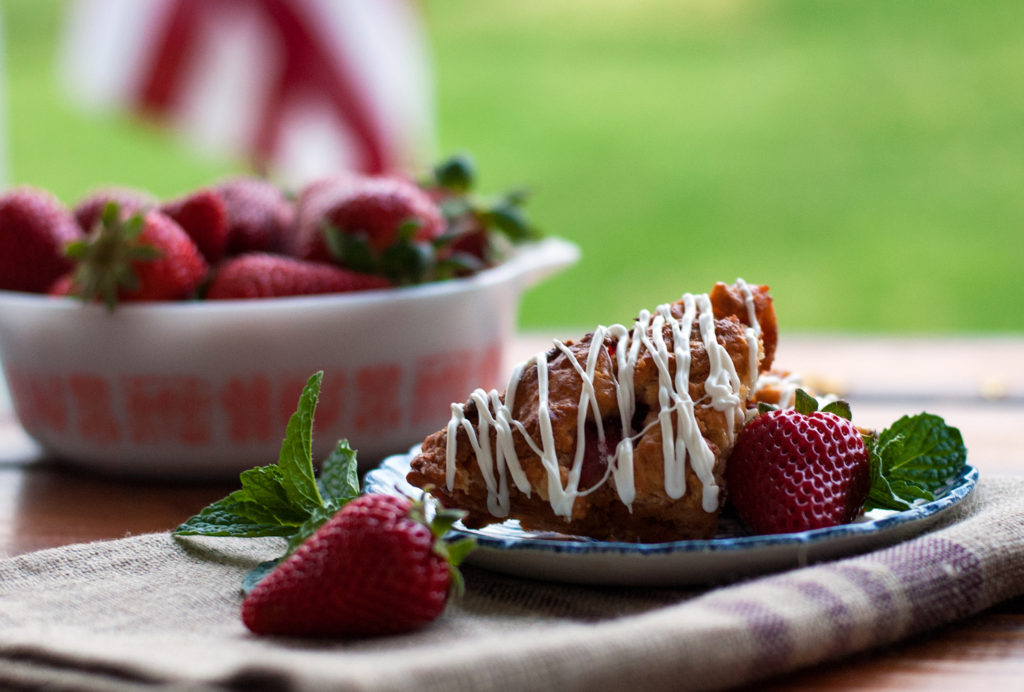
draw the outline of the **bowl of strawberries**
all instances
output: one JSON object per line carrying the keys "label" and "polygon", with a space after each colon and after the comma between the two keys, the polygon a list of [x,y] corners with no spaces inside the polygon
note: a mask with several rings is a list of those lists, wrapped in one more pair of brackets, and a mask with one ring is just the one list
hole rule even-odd
{"label": "bowl of strawberries", "polygon": [[488,197],[474,193],[474,170],[467,156],[456,156],[438,165],[424,179],[346,174],[320,179],[291,194],[266,179],[235,177],[166,201],[129,187],[98,189],[69,208],[43,189],[19,187],[0,195],[0,359],[15,412],[25,430],[52,457],[106,472],[189,478],[219,478],[277,459],[285,424],[310,373],[324,371],[313,442],[315,458],[323,458],[343,436],[359,449],[362,463],[370,464],[423,438],[447,418],[449,404],[479,385],[498,387],[521,296],[528,287],[576,261],[579,249],[562,239],[540,237],[521,208],[526,196],[518,191]]}

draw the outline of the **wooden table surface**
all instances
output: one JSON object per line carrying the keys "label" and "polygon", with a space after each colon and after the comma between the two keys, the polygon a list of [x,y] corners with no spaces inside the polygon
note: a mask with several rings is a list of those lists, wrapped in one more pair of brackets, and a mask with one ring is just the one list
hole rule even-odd
{"label": "wooden table surface", "polygon": [[[925,410],[939,414],[962,431],[971,461],[984,475],[1024,473],[1024,337],[986,338],[875,338],[840,336],[798,336],[782,340],[776,362],[805,374],[805,378],[843,394],[852,402],[856,422],[873,427],[884,426],[901,415]],[[235,482],[195,484],[99,477],[43,457],[14,419],[4,391],[0,391],[0,555],[13,555],[66,544],[170,529],[188,516],[237,487]],[[785,676],[760,689],[787,690],[915,690],[919,689],[994,690],[1024,689],[1024,597],[1020,597],[975,616],[881,652],[870,652],[836,663]],[[519,336],[509,359],[514,361],[551,345],[546,334]]]}

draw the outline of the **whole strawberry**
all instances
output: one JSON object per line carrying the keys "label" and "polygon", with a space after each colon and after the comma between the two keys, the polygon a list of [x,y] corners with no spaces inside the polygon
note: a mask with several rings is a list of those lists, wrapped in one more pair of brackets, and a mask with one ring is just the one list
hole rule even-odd
{"label": "whole strawberry", "polygon": [[86,195],[73,206],[73,213],[76,220],[83,231],[87,233],[92,231],[107,205],[112,202],[117,204],[123,214],[133,214],[157,205],[157,199],[148,192],[135,188],[120,186],[111,186],[97,189]]}
{"label": "whole strawberry", "polygon": [[[430,241],[441,235],[445,227],[444,219],[439,208],[426,192],[410,181],[392,177],[363,178],[335,188],[336,194],[330,196],[330,190],[324,190],[316,196],[317,212],[303,214],[303,223],[296,227],[292,250],[294,255],[308,259],[324,259],[330,257],[324,235],[325,228],[330,228],[347,237],[358,239],[366,245],[370,253],[380,253],[394,246],[406,233],[411,241]],[[342,264],[346,264],[345,258],[341,258]]]}
{"label": "whole strawberry", "polygon": [[284,248],[287,254],[317,261],[330,261],[330,254],[325,243],[321,242],[325,213],[335,201],[345,195],[354,186],[358,186],[364,177],[354,173],[342,173],[313,180],[300,189],[295,204],[295,222]]}
{"label": "whole strawberry", "polygon": [[19,187],[0,196],[0,289],[31,292],[45,292],[55,280],[70,269],[71,264],[64,254],[64,245],[81,237],[82,233],[70,212],[50,193],[30,187]]}
{"label": "whole strawberry", "polygon": [[205,295],[209,300],[263,298],[348,292],[390,287],[391,283],[384,277],[354,272],[328,263],[306,261],[268,253],[249,253],[225,261],[219,268]]}
{"label": "whole strawberry", "polygon": [[249,592],[242,605],[242,620],[254,633],[305,636],[358,636],[402,633],[421,628],[438,617],[444,610],[452,584],[461,584],[456,567],[465,551],[440,539],[455,519],[448,513],[427,525],[421,504],[404,497],[365,494],[347,504]]}
{"label": "whole strawberry", "polygon": [[852,521],[861,512],[871,488],[871,472],[869,455],[861,434],[850,421],[831,412],[818,411],[803,413],[793,410],[773,410],[759,415],[747,424],[739,435],[727,463],[726,480],[730,501],[745,524],[758,534],[787,533],[832,526]]}
{"label": "whole strawberry", "polygon": [[225,202],[228,220],[227,255],[235,255],[251,252],[274,252],[280,250],[289,236],[294,219],[294,206],[276,185],[264,179],[243,177],[230,179],[220,183],[214,188],[222,197]]}
{"label": "whole strawberry", "polygon": [[154,211],[128,216],[111,202],[104,211],[99,223],[87,237],[68,246],[67,252],[77,263],[69,288],[71,293],[87,300],[100,300],[112,309],[119,301],[151,301],[184,299],[194,292],[207,276],[208,266],[195,244],[178,224],[164,214]]}
{"label": "whole strawberry", "polygon": [[220,261],[226,250],[228,238],[228,221],[226,205],[221,195],[217,191],[207,189],[193,192],[183,197],[165,202],[158,208],[161,212],[175,221],[193,240],[208,263],[213,265]]}

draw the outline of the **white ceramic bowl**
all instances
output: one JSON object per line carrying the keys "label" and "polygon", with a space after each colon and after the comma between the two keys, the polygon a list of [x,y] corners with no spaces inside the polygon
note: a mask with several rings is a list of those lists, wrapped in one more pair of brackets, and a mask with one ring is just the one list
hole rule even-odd
{"label": "white ceramic bowl", "polygon": [[520,297],[527,287],[576,261],[578,248],[554,237],[522,248],[503,264],[466,279],[360,293],[263,300],[121,305],[113,314],[99,306],[29,294],[0,291],[0,356],[14,409],[23,426],[47,453],[76,464],[110,472],[195,478],[229,477],[248,467],[276,462],[288,416],[294,411],[303,383],[317,369],[325,372],[314,432],[314,459],[322,459],[342,436],[348,438],[366,467],[423,439],[447,421],[451,402],[464,400],[472,388],[500,386],[506,346],[514,334]]}

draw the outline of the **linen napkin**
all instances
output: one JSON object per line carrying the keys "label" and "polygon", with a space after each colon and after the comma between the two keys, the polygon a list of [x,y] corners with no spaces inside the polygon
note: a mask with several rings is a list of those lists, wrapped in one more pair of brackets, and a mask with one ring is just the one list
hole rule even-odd
{"label": "linen napkin", "polygon": [[153,534],[42,551],[0,561],[0,688],[131,690],[158,685],[166,689],[286,689],[465,690],[498,689],[724,689],[891,642],[975,613],[1024,590],[1024,477],[986,477],[969,499],[949,511],[938,529],[882,550],[707,590],[597,588],[526,580],[466,567],[467,592],[434,624],[416,633],[385,638],[320,641],[251,636],[239,618],[241,577],[255,564],[280,552],[276,539],[177,538]]}

